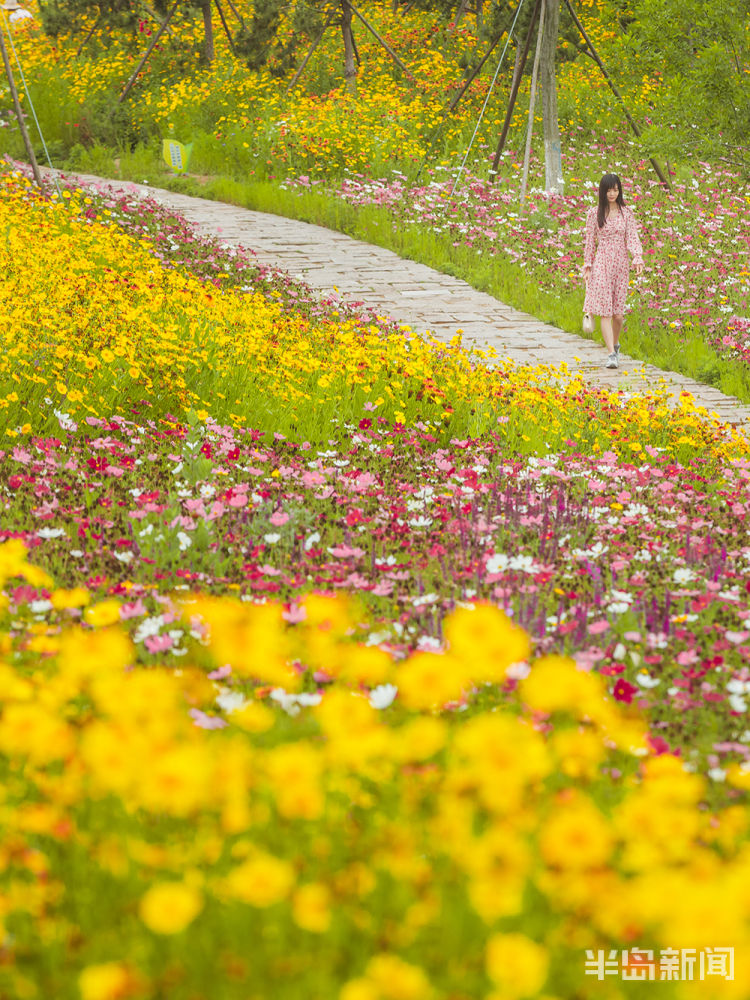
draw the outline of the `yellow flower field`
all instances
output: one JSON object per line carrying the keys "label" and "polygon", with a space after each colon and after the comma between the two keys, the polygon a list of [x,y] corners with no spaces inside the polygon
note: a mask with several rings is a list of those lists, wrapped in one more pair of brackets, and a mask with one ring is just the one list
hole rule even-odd
{"label": "yellow flower field", "polygon": [[[670,757],[644,759],[646,730],[638,716],[608,699],[601,678],[557,656],[538,660],[520,685],[515,709],[436,716],[433,706],[498,677],[529,649],[524,634],[490,606],[457,611],[446,623],[447,653],[416,653],[401,661],[356,641],[362,615],[342,601],[312,595],[303,624],[288,625],[279,606],[185,598],[184,618],[208,629],[205,648],[196,647],[184,670],[127,670],[135,650],[117,626],[118,602],[97,603],[87,610],[88,628],[73,624],[29,640],[2,624],[0,762],[5,778],[0,884],[0,934],[7,959],[0,967],[2,996],[97,1000],[155,997],[335,997],[344,1000],[636,996],[585,974],[586,952],[625,948],[634,978],[662,978],[670,948],[736,949],[735,979],[715,971],[702,982],[672,982],[659,988],[672,997],[743,997],[750,911],[747,815],[740,805],[701,811],[706,782]],[[223,730],[196,728],[187,712],[210,711],[216,692],[207,675],[229,659],[237,675],[250,683]],[[22,544],[0,546],[0,587],[18,578],[50,585],[52,601],[64,607],[70,598],[27,561]],[[291,662],[311,670],[319,657],[336,679],[321,701],[300,691],[303,675]],[[381,712],[359,683],[396,683],[406,695],[398,712]],[[285,685],[289,716],[272,710],[266,682]],[[616,789],[605,777],[611,768],[625,776]],[[731,781],[747,788],[748,775],[736,769]]]}
{"label": "yellow flower field", "polygon": [[307,436],[321,430],[331,418],[353,419],[367,402],[387,419],[406,424],[418,419],[462,433],[494,428],[527,451],[543,440],[550,447],[571,437],[595,449],[611,447],[626,455],[638,454],[646,443],[685,456],[715,448],[717,458],[744,454],[745,438],[698,413],[688,399],[674,412],[659,394],[625,401],[610,393],[586,394],[580,380],[562,371],[494,365],[491,353],[451,347],[348,317],[313,318],[287,309],[255,292],[210,286],[155,259],[153,241],[132,239],[107,222],[107,210],[93,220],[84,194],[44,202],[19,174],[0,173],[0,225],[7,235],[0,249],[0,266],[7,278],[0,286],[0,346],[0,405],[10,437],[56,425],[59,419],[79,422],[89,416],[129,415],[142,406],[183,419],[191,410],[214,418],[284,432],[302,425]]}

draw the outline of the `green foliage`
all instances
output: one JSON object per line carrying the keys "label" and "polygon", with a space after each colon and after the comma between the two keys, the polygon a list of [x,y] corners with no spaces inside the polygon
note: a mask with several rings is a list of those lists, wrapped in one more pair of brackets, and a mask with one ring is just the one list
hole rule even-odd
{"label": "green foliage", "polygon": [[708,158],[723,156],[750,172],[750,101],[747,96],[750,73],[750,3],[746,0],[724,0],[720,3],[706,3],[701,0],[636,0],[634,7],[635,20],[630,24],[627,39],[629,51],[638,63],[662,81],[653,94],[652,121],[644,137],[646,143],[654,150],[673,159],[697,156]]}
{"label": "green foliage", "polygon": [[243,24],[234,40],[237,54],[244,58],[249,69],[255,71],[267,66],[273,76],[283,76],[291,69],[296,58],[298,49],[303,41],[318,33],[322,29],[327,12],[325,2],[314,6],[307,3],[296,3],[291,8],[287,0],[264,0],[263,4],[256,5],[252,19],[249,24]]}
{"label": "green foliage", "polygon": [[114,30],[135,30],[138,20],[137,8],[128,0],[40,0],[39,8],[43,29],[49,36],[56,37],[62,33],[79,30],[86,24],[92,24],[97,19]]}

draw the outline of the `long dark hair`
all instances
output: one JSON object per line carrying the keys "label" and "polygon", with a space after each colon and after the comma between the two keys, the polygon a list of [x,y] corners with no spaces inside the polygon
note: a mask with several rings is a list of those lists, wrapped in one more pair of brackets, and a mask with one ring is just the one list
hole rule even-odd
{"label": "long dark hair", "polygon": [[618,188],[618,195],[616,203],[622,211],[625,206],[620,179],[616,174],[610,173],[606,173],[602,178],[599,185],[597,218],[599,228],[603,227],[605,223],[607,203],[607,192],[614,187]]}

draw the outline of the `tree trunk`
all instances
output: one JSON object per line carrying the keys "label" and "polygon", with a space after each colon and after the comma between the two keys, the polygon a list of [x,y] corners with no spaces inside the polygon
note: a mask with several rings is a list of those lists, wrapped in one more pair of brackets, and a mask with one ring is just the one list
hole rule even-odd
{"label": "tree trunk", "polygon": [[347,0],[341,0],[342,16],[341,22],[345,56],[344,75],[348,92],[354,96],[358,93],[356,81],[357,73],[354,44],[352,32],[352,12]]}
{"label": "tree trunk", "polygon": [[561,154],[561,144],[558,117],[556,82],[556,54],[558,38],[560,11],[560,0],[547,0],[546,17],[546,27],[542,42],[540,73],[542,92],[544,138],[545,152],[545,188],[548,193],[559,194],[564,193],[564,181]]}
{"label": "tree trunk", "polygon": [[202,4],[202,10],[204,25],[204,58],[208,64],[212,63],[215,55],[212,16],[211,0],[205,0]]}

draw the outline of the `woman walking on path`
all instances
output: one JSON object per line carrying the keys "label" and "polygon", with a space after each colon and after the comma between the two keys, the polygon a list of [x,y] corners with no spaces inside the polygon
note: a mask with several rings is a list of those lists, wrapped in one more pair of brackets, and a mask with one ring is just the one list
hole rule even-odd
{"label": "woman walking on path", "polygon": [[625,206],[620,179],[616,174],[606,173],[599,184],[598,205],[590,208],[587,215],[583,276],[587,286],[583,312],[601,317],[601,331],[608,353],[605,367],[618,368],[619,340],[622,328],[629,276],[629,264],[628,251],[632,256],[637,275],[643,273],[642,247],[632,209]]}

